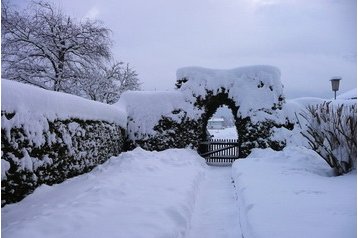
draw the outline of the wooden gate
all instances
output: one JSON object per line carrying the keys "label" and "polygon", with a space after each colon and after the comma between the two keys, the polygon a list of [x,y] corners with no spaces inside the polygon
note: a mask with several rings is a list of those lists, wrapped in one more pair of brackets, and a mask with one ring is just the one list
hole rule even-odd
{"label": "wooden gate", "polygon": [[200,155],[206,159],[207,163],[214,164],[230,164],[234,162],[235,160],[239,158],[239,144],[237,139],[211,139],[208,141],[200,142],[198,150]]}

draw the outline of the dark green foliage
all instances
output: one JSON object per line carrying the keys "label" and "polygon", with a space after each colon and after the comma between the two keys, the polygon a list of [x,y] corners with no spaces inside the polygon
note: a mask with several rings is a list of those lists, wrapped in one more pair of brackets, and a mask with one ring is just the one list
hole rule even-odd
{"label": "dark green foliage", "polygon": [[182,113],[182,115],[179,122],[176,121],[169,117],[162,116],[158,123],[154,128],[157,133],[151,136],[146,135],[142,135],[142,138],[147,138],[145,139],[136,140],[135,144],[145,149],[150,150],[154,150],[161,151],[170,148],[184,148],[190,146],[196,148],[200,140],[197,132],[197,128],[199,128],[202,123],[200,120],[197,121],[189,119],[186,114],[186,113],[181,110],[175,110],[171,113],[176,114]]}
{"label": "dark green foliage", "polygon": [[175,84],[176,88],[176,89],[180,89],[182,85],[188,81],[186,78],[181,78],[183,79],[178,79]]}
{"label": "dark green foliage", "polygon": [[[197,148],[199,142],[207,139],[207,125],[208,121],[214,114],[219,107],[225,105],[230,108],[234,116],[236,126],[239,137],[239,143],[240,157],[244,158],[248,156],[253,148],[271,148],[275,150],[282,150],[285,145],[285,141],[276,141],[271,139],[273,133],[272,130],[275,127],[279,128],[282,127],[292,130],[294,125],[287,120],[286,124],[282,125],[276,123],[270,120],[254,124],[251,121],[250,117],[241,118],[238,114],[240,108],[233,99],[229,97],[229,90],[222,87],[214,91],[206,90],[205,96],[197,96],[193,95],[196,99],[193,106],[203,111],[202,115],[196,120],[188,118],[185,111],[181,110],[176,110],[172,111],[173,117],[180,115],[180,121],[173,120],[171,117],[162,117],[154,128],[155,135],[135,135],[138,139],[132,143],[133,148],[138,145],[147,150],[164,150],[170,148],[183,148],[189,146]],[[261,109],[266,113],[272,115],[274,110],[280,110],[284,101],[284,97],[280,96],[277,103],[274,104],[271,109]],[[179,88],[188,80],[178,80],[177,87]],[[260,87],[264,86],[261,81]]]}
{"label": "dark green foliage", "polygon": [[[6,179],[2,180],[2,206],[11,203],[19,201],[41,184],[46,184],[50,185],[62,182],[66,179],[85,173],[93,169],[97,165],[101,164],[107,160],[110,156],[117,155],[123,150],[124,138],[124,130],[116,124],[100,121],[71,119],[67,120],[62,120],[48,121],[48,131],[43,130],[41,135],[45,142],[40,145],[35,145],[22,126],[18,128],[12,127],[9,134],[3,128],[1,137],[2,143],[2,158],[10,163],[10,168],[6,174]],[[28,155],[35,163],[33,169],[21,168],[19,160]],[[8,120],[6,113],[2,113],[2,120]]]}

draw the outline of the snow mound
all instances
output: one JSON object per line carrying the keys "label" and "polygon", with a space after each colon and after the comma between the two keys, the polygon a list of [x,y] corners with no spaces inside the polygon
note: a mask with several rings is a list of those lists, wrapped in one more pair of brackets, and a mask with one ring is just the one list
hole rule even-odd
{"label": "snow mound", "polygon": [[111,123],[113,122],[126,129],[127,119],[127,114],[123,109],[99,102],[89,100],[76,96],[64,93],[51,91],[10,80],[2,79],[1,81],[2,87],[1,106],[1,110],[9,113],[14,112],[28,115],[33,114],[39,114],[44,116],[48,119],[52,121],[56,119],[63,119],[76,118],[86,120],[103,120]]}
{"label": "snow mound", "polygon": [[357,99],[357,88],[353,88],[355,89],[352,89],[348,91],[337,96],[337,99],[346,99],[344,100],[353,99]]}
{"label": "snow mound", "polygon": [[35,192],[16,204],[6,205],[2,210],[2,236],[10,238],[45,237],[76,237],[80,238],[103,237],[135,237],[139,238],[174,237],[183,237],[188,229],[200,183],[204,175],[205,161],[195,151],[182,149],[173,149],[160,152],[149,152],[138,148],[133,151],[120,154],[118,157],[113,157],[103,164],[95,168],[92,172],[67,180],[60,184],[51,186],[43,185],[36,189]]}
{"label": "snow mound", "polygon": [[177,80],[187,79],[180,89],[181,91],[186,92],[186,96],[189,98],[193,96],[196,97],[200,96],[204,98],[208,91],[218,92],[222,88],[227,90],[229,98],[233,99],[240,107],[239,112],[243,117],[250,116],[257,114],[257,111],[261,109],[271,109],[274,104],[279,104],[280,100],[283,100],[283,86],[280,80],[280,72],[278,68],[271,66],[250,66],[246,67],[241,67],[229,70],[219,70],[196,67],[186,67],[177,70]]}
{"label": "snow mound", "polygon": [[253,237],[259,238],[284,237],[298,238],[305,237],[323,237],[327,238],[344,237],[356,237],[356,186],[356,171],[346,175],[337,177],[332,176],[333,172],[323,159],[314,152],[303,147],[287,147],[282,151],[278,152],[270,149],[255,149],[246,159],[236,161],[233,165],[232,173],[239,200],[241,226],[244,236],[248,238]]}

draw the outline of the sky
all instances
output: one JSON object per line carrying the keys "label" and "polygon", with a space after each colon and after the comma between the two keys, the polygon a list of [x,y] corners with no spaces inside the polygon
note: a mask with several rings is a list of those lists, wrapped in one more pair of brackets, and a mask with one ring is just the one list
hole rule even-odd
{"label": "sky", "polygon": [[[173,90],[176,79],[176,69],[188,66],[198,66],[216,69],[228,69],[251,65],[272,65],[281,69],[281,80],[284,86],[284,92],[287,98],[292,98],[308,96],[328,98],[334,97],[329,80],[336,75],[342,77],[339,94],[357,87],[357,9],[356,0],[162,0],[51,0],[66,13],[80,20],[88,18],[99,20],[112,31],[113,49],[114,56],[117,60],[127,62],[136,70],[142,83],[142,90]],[[20,8],[27,4],[29,0],[11,0]]]}

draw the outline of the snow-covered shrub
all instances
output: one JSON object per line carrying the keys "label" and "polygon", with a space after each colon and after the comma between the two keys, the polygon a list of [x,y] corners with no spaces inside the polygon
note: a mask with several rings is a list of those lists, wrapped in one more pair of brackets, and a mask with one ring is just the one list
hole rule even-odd
{"label": "snow-covered shrub", "polygon": [[123,151],[125,136],[126,115],[122,115],[120,110],[112,106],[84,99],[76,96],[45,90],[13,81],[2,80],[1,130],[2,170],[2,205],[19,201],[41,184],[52,184],[61,182],[66,179],[89,171],[97,165],[103,163],[113,155],[117,155]]}
{"label": "snow-covered shrub", "polygon": [[186,101],[182,93],[174,91],[164,91],[166,92],[157,91],[151,92],[141,91],[124,92],[119,102],[114,105],[121,108],[126,108],[128,115],[128,119],[127,128],[128,138],[131,143],[131,148],[138,146],[148,150],[164,150],[170,148],[183,148],[191,145],[194,146],[198,143],[200,134],[197,129],[201,126],[200,115],[200,111],[194,108],[192,104]]}
{"label": "snow-covered shrub", "polygon": [[[42,131],[30,132],[24,124],[18,127],[14,127],[9,130],[2,128],[1,132],[2,148],[2,163],[9,165],[3,172],[2,177],[2,205],[18,201],[31,192],[38,186],[42,184],[53,184],[62,182],[66,179],[89,171],[97,165],[106,161],[110,156],[117,155],[122,151],[124,140],[124,132],[122,128],[117,125],[103,121],[87,121],[76,119],[69,119],[67,120],[43,121],[45,124]],[[2,113],[2,123],[6,123],[9,117],[7,113]],[[43,141],[38,145],[35,138]],[[12,119],[16,121],[16,113]]]}
{"label": "snow-covered shrub", "polygon": [[337,174],[344,174],[356,168],[357,152],[357,104],[335,104],[331,102],[326,102],[316,105],[311,105],[307,106],[307,111],[301,115],[308,121],[307,130],[301,133],[309,142],[310,147],[318,153],[330,166],[336,170]]}
{"label": "snow-covered shrub", "polygon": [[281,109],[285,102],[282,90],[283,86],[280,81],[280,73],[277,68],[269,66],[253,66],[226,70],[216,70],[193,67],[178,69],[177,76],[176,91],[168,92],[127,92],[123,94],[116,106],[126,108],[128,115],[128,136],[134,146],[138,145],[149,150],[162,150],[170,148],[182,148],[188,146],[196,148],[199,142],[207,139],[206,130],[207,122],[219,107],[225,105],[229,107],[233,113],[239,137],[240,149],[240,157],[245,157],[250,153],[252,148],[265,148],[270,147],[276,150],[282,149],[285,145],[285,140],[274,140],[275,128],[285,127],[292,130],[292,124]]}
{"label": "snow-covered shrub", "polygon": [[283,127],[292,130],[293,125],[282,110],[285,100],[283,94],[282,85],[280,81],[280,73],[277,68],[270,66],[252,66],[248,67],[243,67],[230,70],[215,70],[196,67],[188,67],[177,70],[177,79],[176,88],[183,93],[188,101],[192,102],[202,113],[200,117],[203,123],[201,128],[197,128],[203,141],[206,137],[206,126],[208,121],[220,106],[225,105],[232,111],[239,138],[240,157],[243,158],[250,154],[252,148],[265,148],[269,147],[278,150],[283,149],[286,143],[284,139],[280,140],[274,139],[275,129]]}

